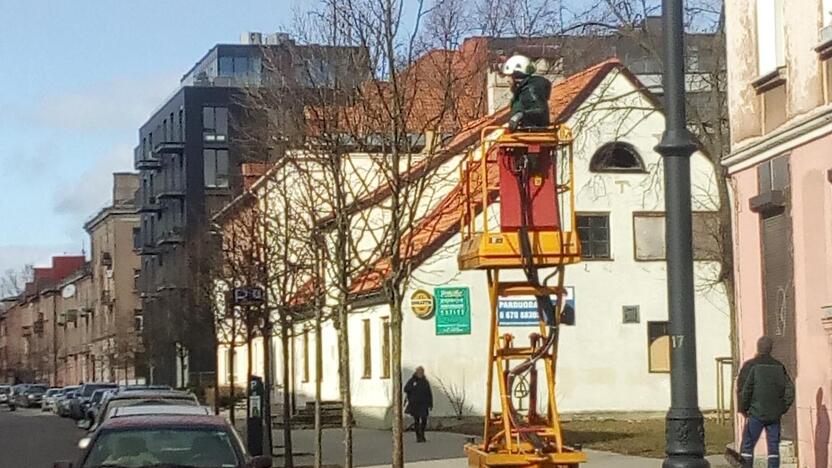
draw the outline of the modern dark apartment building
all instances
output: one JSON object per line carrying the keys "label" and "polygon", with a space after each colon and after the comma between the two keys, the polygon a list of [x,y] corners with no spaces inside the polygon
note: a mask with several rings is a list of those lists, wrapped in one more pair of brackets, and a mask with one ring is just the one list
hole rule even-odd
{"label": "modern dark apartment building", "polygon": [[[295,44],[287,35],[275,34],[264,37],[258,33],[246,33],[241,44],[220,44],[215,46],[182,77],[179,88],[141,127],[134,157],[135,168],[140,171],[140,185],[136,196],[141,222],[133,242],[142,259],[139,280],[144,321],[144,340],[151,381],[182,386],[201,383],[213,385],[216,363],[212,280],[203,274],[213,246],[210,225],[211,216],[242,190],[241,165],[242,161],[274,161],[275,156],[268,145],[241,144],[242,134],[250,141],[252,132],[245,132],[254,114],[246,107],[245,90],[267,83],[302,89],[310,84],[306,77],[339,73],[340,67],[330,62],[354,53],[355,49],[343,48],[343,53],[316,54],[320,46]],[[270,64],[279,56],[281,67],[265,67],[266,56]],[[321,79],[316,86],[325,86],[330,81]]]}

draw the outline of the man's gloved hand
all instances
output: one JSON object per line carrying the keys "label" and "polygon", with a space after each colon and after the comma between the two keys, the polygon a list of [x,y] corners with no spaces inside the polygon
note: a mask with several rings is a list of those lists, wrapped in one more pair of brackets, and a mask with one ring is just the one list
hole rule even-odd
{"label": "man's gloved hand", "polygon": [[524,116],[524,112],[517,112],[511,117],[508,123],[508,126],[509,130],[513,131],[517,129],[520,123]]}

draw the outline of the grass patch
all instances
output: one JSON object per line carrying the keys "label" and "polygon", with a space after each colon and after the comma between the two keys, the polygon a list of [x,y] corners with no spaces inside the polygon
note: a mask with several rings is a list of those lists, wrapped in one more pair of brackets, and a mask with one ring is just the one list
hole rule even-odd
{"label": "grass patch", "polygon": [[[650,419],[638,421],[610,420],[583,420],[564,422],[564,439],[571,444],[582,444],[586,448],[631,455],[658,458],[664,457],[665,435],[665,421],[661,419]],[[711,420],[705,420],[706,450],[708,455],[720,454],[724,453],[725,445],[732,440],[733,435],[731,426],[727,424],[723,425]]]}
{"label": "grass patch", "polygon": [[[644,420],[576,420],[563,423],[564,437],[567,444],[580,444],[585,448],[629,455],[657,458],[664,458],[665,436],[665,419],[646,419]],[[705,419],[706,449],[708,455],[724,454],[725,446],[734,438],[731,424],[718,424],[715,420]],[[476,423],[450,428],[446,430],[478,436],[482,436],[482,423]]]}

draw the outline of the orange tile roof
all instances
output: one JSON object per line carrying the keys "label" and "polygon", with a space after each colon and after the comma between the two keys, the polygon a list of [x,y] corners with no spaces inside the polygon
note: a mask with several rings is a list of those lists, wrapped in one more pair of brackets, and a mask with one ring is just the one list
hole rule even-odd
{"label": "orange tile roof", "polygon": [[[434,253],[457,232],[463,211],[464,195],[461,182],[432,210],[426,215],[402,241],[400,254],[405,260],[418,264],[428,258]],[[553,86],[550,101],[550,111],[554,122],[562,122],[567,120],[589,94],[611,70],[623,67],[617,59],[610,59],[569,77]],[[354,279],[351,289],[352,295],[364,295],[376,292],[382,287],[383,280],[390,271],[389,259],[381,259],[365,272]],[[467,129],[465,133],[477,135],[477,142],[479,130],[489,124],[486,118]],[[489,165],[488,178],[490,184],[498,178],[497,165]],[[480,201],[482,197],[481,190],[472,190],[476,201]],[[471,174],[475,186],[479,186],[478,173]],[[500,114],[507,116],[507,109],[501,109]],[[488,197],[497,197],[495,191]]]}
{"label": "orange tile roof", "polygon": [[[404,122],[408,132],[419,133],[437,130],[444,132],[457,131],[472,120],[482,117],[486,108],[486,97],[487,45],[474,41],[462,50],[432,50],[416,59],[410,66],[399,74],[399,85],[405,104]],[[307,107],[305,111],[311,132],[319,131],[323,119],[337,123],[338,128],[353,133],[369,133],[387,130],[390,117],[389,101],[392,95],[392,83],[385,81],[375,80],[363,83],[358,89],[360,104],[334,109]]]}

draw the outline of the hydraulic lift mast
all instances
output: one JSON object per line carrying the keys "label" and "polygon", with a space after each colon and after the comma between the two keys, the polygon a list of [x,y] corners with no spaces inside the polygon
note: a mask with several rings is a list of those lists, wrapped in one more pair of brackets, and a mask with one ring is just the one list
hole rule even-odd
{"label": "hydraulic lift mast", "polygon": [[[564,442],[556,400],[556,365],[558,354],[559,325],[569,314],[565,309],[565,266],[580,262],[580,243],[576,227],[574,178],[571,129],[564,125],[516,130],[495,127],[482,129],[480,148],[467,154],[460,167],[460,174],[466,197],[461,224],[462,240],[458,259],[460,270],[486,270],[490,303],[490,326],[485,418],[482,443],[466,445],[470,467],[565,468],[577,466],[586,460],[586,455]],[[501,330],[498,314],[499,297],[533,296],[537,302],[539,328],[527,337],[516,336]],[[528,387],[528,409],[515,408],[511,392],[522,380]],[[504,281],[510,270],[523,273],[524,281]],[[495,217],[498,200],[500,217]]]}

